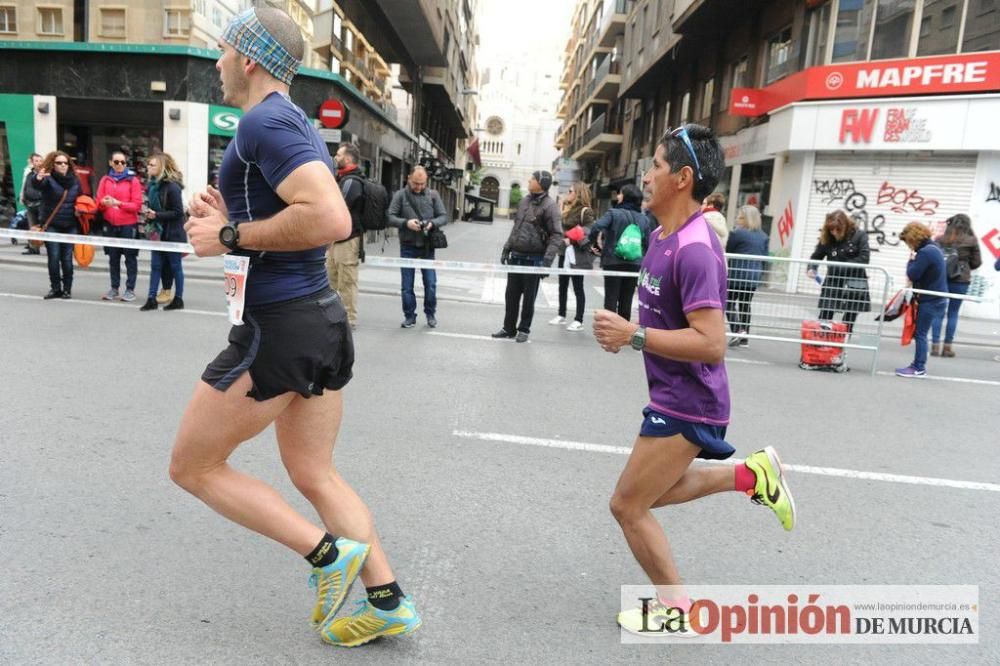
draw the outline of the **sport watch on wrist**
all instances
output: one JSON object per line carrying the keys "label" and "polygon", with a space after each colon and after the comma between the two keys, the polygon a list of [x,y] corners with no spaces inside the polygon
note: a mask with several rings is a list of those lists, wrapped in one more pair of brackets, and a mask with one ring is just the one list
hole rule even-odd
{"label": "sport watch on wrist", "polygon": [[640,325],[630,338],[630,345],[634,350],[639,351],[644,349],[646,342],[646,328]]}
{"label": "sport watch on wrist", "polygon": [[229,221],[226,225],[221,228],[219,232],[219,242],[231,251],[239,249],[239,232],[236,223]]}

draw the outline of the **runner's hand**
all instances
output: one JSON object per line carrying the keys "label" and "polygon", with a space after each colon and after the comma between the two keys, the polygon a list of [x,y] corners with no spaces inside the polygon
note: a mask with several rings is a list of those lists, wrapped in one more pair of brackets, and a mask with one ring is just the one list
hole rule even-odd
{"label": "runner's hand", "polygon": [[595,338],[604,350],[615,354],[623,347],[630,343],[631,336],[635,329],[634,325],[617,314],[607,310],[601,309],[595,311],[593,325]]}
{"label": "runner's hand", "polygon": [[219,242],[219,231],[227,222],[227,218],[217,209],[205,202],[201,197],[206,193],[202,193],[192,200],[190,207],[191,215],[184,228],[188,235],[190,243],[198,257],[223,255],[229,250]]}

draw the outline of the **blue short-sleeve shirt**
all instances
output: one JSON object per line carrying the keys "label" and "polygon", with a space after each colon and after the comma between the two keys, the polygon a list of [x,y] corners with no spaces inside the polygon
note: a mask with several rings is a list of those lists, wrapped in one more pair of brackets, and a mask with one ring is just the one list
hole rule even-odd
{"label": "blue short-sleeve shirt", "polygon": [[[313,161],[321,161],[334,173],[334,169],[327,147],[302,110],[283,94],[274,92],[241,117],[235,136],[226,149],[219,171],[220,189],[228,210],[229,219],[237,223],[270,218],[288,206],[275,192],[281,182],[298,167]],[[320,291],[329,285],[325,266],[325,246],[315,248],[291,252],[259,252],[239,250],[235,253],[252,257],[246,292],[246,308],[298,298]]]}

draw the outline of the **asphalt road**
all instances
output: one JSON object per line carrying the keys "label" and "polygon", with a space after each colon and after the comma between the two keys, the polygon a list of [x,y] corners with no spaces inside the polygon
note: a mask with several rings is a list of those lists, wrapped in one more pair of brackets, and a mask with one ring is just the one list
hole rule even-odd
{"label": "asphalt road", "polygon": [[[74,302],[43,302],[46,276],[39,268],[2,266],[0,270],[0,528],[0,663],[120,664],[314,663],[335,659],[350,663],[632,663],[641,660],[711,663],[1000,663],[997,568],[999,493],[991,489],[941,487],[933,479],[997,484],[1000,468],[996,451],[1000,370],[989,349],[965,349],[959,358],[932,363],[936,381],[798,371],[795,346],[761,342],[729,354],[734,418],[728,434],[741,456],[770,443],[788,464],[920,477],[913,483],[790,472],[801,521],[786,535],[770,512],[729,493],[657,513],[671,537],[685,579],[701,584],[979,584],[982,637],[978,646],[814,646],[622,645],[614,621],[621,585],[645,582],[606,506],[625,456],[576,445],[630,446],[641,418],[646,386],[637,354],[604,355],[589,336],[544,325],[552,310],[540,310],[530,344],[490,341],[503,316],[499,306],[441,301],[438,329],[401,330],[398,298],[362,294],[355,378],[345,391],[346,415],[337,450],[338,466],[369,502],[404,590],[415,597],[425,625],[415,636],[347,651],[326,646],[309,630],[308,568],[298,557],[221,519],[168,481],[168,455],[181,411],[202,368],[225,343],[221,288],[203,281],[190,282],[186,311],[139,313],[138,304],[101,304],[95,299],[108,287],[101,271],[79,272]],[[270,431],[238,450],[233,463],[273,484],[307,515],[314,514],[286,480]],[[908,362],[910,350],[886,350],[879,362],[883,372]]]}

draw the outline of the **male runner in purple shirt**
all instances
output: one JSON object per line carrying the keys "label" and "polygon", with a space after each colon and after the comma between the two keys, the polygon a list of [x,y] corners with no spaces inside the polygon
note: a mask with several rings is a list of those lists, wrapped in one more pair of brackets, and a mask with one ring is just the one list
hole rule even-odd
{"label": "male runner in purple shirt", "polygon": [[643,352],[650,396],[639,433],[611,501],[611,510],[621,526],[633,554],[657,590],[657,601],[645,607],[619,613],[618,622],[624,630],[643,635],[665,626],[668,631],[691,635],[687,616],[692,604],[683,587],[666,536],[651,509],[686,502],[716,493],[737,490],[774,510],[786,531],[794,528],[795,510],[776,452],[770,446],[753,454],[733,469],[727,466],[691,466],[695,458],[726,459],[736,451],[725,441],[730,405],[725,359],[726,264],[718,238],[700,211],[700,202],[715,189],[724,168],[722,149],[710,129],[697,125],[686,125],[664,135],[656,149],[653,165],[642,180],[650,195],[649,208],[658,221],[642,264],[639,280],[639,324],[629,322],[611,311],[599,310],[594,317],[595,337],[605,351],[617,353],[625,345]]}

